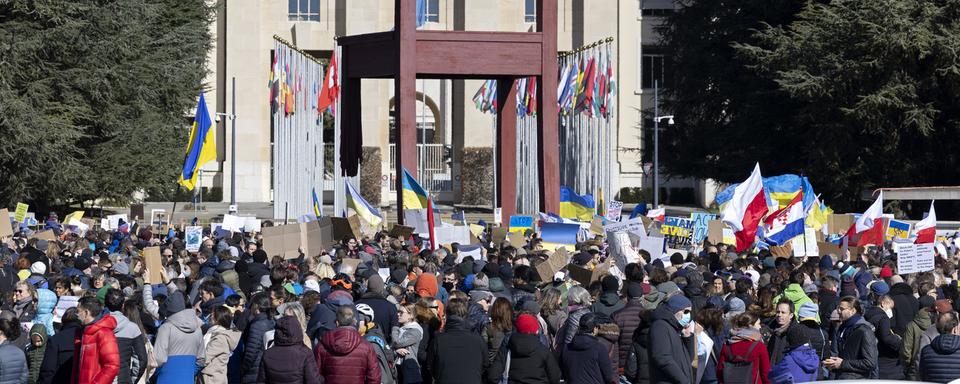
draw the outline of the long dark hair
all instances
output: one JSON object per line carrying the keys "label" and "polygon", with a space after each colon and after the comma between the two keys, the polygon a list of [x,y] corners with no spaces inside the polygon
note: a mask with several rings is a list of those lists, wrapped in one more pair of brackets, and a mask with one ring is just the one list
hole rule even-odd
{"label": "long dark hair", "polygon": [[125,300],[122,306],[122,312],[124,316],[128,318],[128,320],[137,325],[143,335],[148,335],[144,327],[141,317],[141,301],[134,299]]}
{"label": "long dark hair", "polygon": [[512,306],[508,300],[504,298],[497,298],[490,311],[491,321],[491,325],[497,330],[504,332],[510,332],[513,328],[513,310]]}

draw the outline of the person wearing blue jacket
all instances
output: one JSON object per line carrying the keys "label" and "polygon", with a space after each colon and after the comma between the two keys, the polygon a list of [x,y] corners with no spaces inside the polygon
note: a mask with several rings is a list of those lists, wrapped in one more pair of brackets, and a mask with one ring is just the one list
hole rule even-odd
{"label": "person wearing blue jacket", "polygon": [[37,290],[38,295],[37,308],[37,313],[33,323],[43,324],[45,326],[48,336],[53,336],[55,332],[53,325],[53,311],[57,305],[58,299],[57,295],[52,291],[42,288]]}
{"label": "person wearing blue jacket", "polygon": [[787,346],[781,361],[772,367],[768,375],[771,383],[776,384],[782,384],[811,382],[817,380],[820,366],[820,360],[816,351],[811,347],[809,337],[806,331],[800,327],[791,327],[787,332]]}
{"label": "person wearing blue jacket", "polygon": [[580,318],[577,333],[572,342],[564,346],[561,356],[561,364],[563,376],[566,383],[573,384],[610,384],[617,383],[619,378],[613,368],[608,349],[596,338],[599,328],[597,315],[593,313],[587,313]]}

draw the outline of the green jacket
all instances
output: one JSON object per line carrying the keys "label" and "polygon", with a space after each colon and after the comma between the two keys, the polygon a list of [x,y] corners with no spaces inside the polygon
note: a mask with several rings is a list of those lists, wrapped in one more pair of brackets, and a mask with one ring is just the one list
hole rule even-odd
{"label": "green jacket", "polygon": [[919,354],[919,347],[922,334],[932,326],[932,319],[928,311],[921,309],[914,318],[912,322],[908,323],[904,335],[900,352],[900,358],[903,364],[906,378],[910,380],[918,380],[918,369],[917,358]]}
{"label": "green jacket", "polygon": [[[782,294],[775,297],[773,302],[778,303],[782,297],[794,303],[794,312],[795,318],[799,321],[798,315],[800,307],[805,303],[812,301],[807,295],[799,284],[793,283],[786,288]],[[820,322],[820,314],[817,312],[817,321]]]}
{"label": "green jacket", "polygon": [[[26,349],[27,360],[29,369],[28,382],[30,384],[35,384],[38,379],[40,369],[43,359],[48,338],[46,327],[42,324],[35,324],[31,327],[30,334],[30,341]],[[34,335],[38,335],[41,339],[40,346],[35,346],[32,341]]]}

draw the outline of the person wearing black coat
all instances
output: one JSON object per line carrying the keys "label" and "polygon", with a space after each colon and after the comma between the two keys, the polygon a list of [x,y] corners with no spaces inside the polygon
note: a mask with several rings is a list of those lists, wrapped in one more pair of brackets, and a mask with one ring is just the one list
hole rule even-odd
{"label": "person wearing black coat", "polygon": [[920,379],[926,382],[948,383],[960,377],[960,321],[955,312],[949,312],[941,315],[935,325],[940,335],[933,339],[930,344],[921,349],[919,368]]}
{"label": "person wearing black coat", "polygon": [[598,299],[590,308],[591,312],[604,315],[609,320],[614,313],[624,308],[625,304],[620,298],[618,294],[619,286],[619,281],[616,276],[608,275],[601,280],[602,292]]}
{"label": "person wearing black coat", "polygon": [[692,336],[685,336],[682,331],[691,323],[692,302],[682,295],[675,295],[659,305],[651,315],[652,322],[649,332],[649,343],[650,383],[672,383],[676,384],[693,382],[693,376],[692,363],[696,350],[692,344],[693,340]]}
{"label": "person wearing black coat", "polygon": [[876,379],[879,375],[877,369],[877,341],[874,331],[873,326],[860,315],[861,307],[859,301],[853,297],[844,297],[839,301],[837,309],[842,322],[837,331],[834,345],[838,355],[824,360],[823,366],[831,370],[831,378],[839,380],[853,380]]}
{"label": "person wearing black coat", "polygon": [[646,383],[650,382],[650,369],[649,348],[650,312],[643,312],[638,315],[640,322],[634,332],[632,338],[632,342],[628,342],[628,353],[624,363],[625,364],[620,366],[624,368],[624,374],[629,381],[633,383]]}
{"label": "person wearing black coat", "polygon": [[257,383],[314,383],[320,375],[312,350],[303,343],[303,333],[298,319],[293,316],[285,316],[276,320],[273,347],[264,351],[259,369]]}
{"label": "person wearing black coat", "polygon": [[79,338],[82,325],[77,316],[77,308],[69,308],[62,317],[62,328],[48,339],[37,383],[42,384],[65,383],[71,382],[74,354],[74,341]]}
{"label": "person wearing black coat", "polygon": [[618,377],[612,366],[607,349],[598,339],[596,335],[599,331],[599,325],[597,321],[599,316],[593,313],[589,313],[582,316],[579,323],[578,331],[572,342],[566,345],[561,353],[562,369],[565,382],[571,384],[614,384],[618,382]]}
{"label": "person wearing black coat", "polygon": [[386,334],[387,342],[392,342],[389,330],[400,326],[397,313],[397,306],[386,299],[384,293],[385,286],[383,280],[379,275],[375,274],[368,279],[367,288],[367,292],[355,304],[367,304],[374,310],[374,320],[376,327],[382,330],[387,330]]}
{"label": "person wearing black coat", "polygon": [[466,303],[460,300],[450,300],[445,308],[446,320],[444,331],[435,335],[428,350],[428,367],[427,371],[432,373],[435,384],[482,384],[485,371],[488,367],[488,350],[482,338],[469,330],[465,318],[467,314],[467,308]]}
{"label": "person wearing black coat", "polygon": [[620,333],[618,342],[619,352],[619,367],[626,367],[626,363],[634,337],[635,332],[641,324],[641,313],[645,312],[643,305],[643,289],[641,285],[637,284],[629,284],[626,288],[628,300],[623,308],[613,314],[612,318],[614,323],[619,327]]}
{"label": "person wearing black coat", "polygon": [[[556,359],[550,350],[540,342],[538,335],[539,325],[537,319],[528,314],[521,314],[516,321],[516,332],[512,333],[507,343],[508,353],[499,353],[487,373],[487,381],[493,383],[498,383],[506,372],[509,384],[558,384],[561,379],[561,371]],[[505,371],[509,359],[509,373]]]}
{"label": "person wearing black coat", "polygon": [[904,335],[907,325],[913,321],[920,307],[918,298],[915,297],[913,289],[907,283],[897,283],[890,288],[889,295],[894,300],[893,316],[891,324],[891,330],[901,337]]}
{"label": "person wearing black coat", "polygon": [[891,326],[892,320],[885,311],[891,310],[889,307],[894,303],[889,296],[881,296],[878,305],[867,310],[865,317],[874,327],[877,340],[878,366],[880,377],[891,380],[899,380],[904,378],[904,367],[901,365],[899,353],[902,345],[902,340],[900,336],[894,333]]}
{"label": "person wearing black coat", "polygon": [[262,356],[264,349],[264,336],[266,332],[274,329],[275,323],[272,317],[267,315],[272,312],[270,304],[270,294],[260,293],[253,297],[251,305],[251,319],[248,323],[242,335],[242,339],[244,347],[241,363],[241,371],[243,374],[241,382],[245,384],[257,382]]}

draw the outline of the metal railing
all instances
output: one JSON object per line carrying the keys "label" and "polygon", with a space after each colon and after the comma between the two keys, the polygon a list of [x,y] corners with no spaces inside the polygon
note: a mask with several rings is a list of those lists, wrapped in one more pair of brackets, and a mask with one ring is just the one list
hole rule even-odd
{"label": "metal railing", "polygon": [[[425,189],[429,192],[448,192],[453,190],[449,155],[451,146],[443,144],[417,144],[418,162],[417,175],[414,175]],[[396,176],[395,172],[396,166],[396,144],[390,144],[388,154],[390,161],[390,181],[389,185],[390,191],[396,191]]]}

